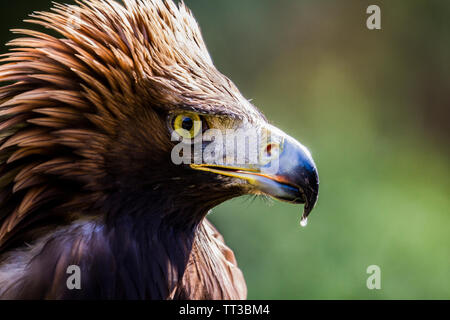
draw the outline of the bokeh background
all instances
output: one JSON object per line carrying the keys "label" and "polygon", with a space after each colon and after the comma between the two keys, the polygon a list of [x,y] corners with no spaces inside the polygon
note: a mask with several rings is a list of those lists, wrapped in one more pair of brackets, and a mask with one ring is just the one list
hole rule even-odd
{"label": "bokeh background", "polygon": [[[271,121],[310,148],[318,166],[321,180],[320,196],[317,208],[313,211],[307,229],[299,226],[301,206],[241,198],[230,201],[215,209],[210,218],[218,227],[234,251],[247,280],[250,299],[450,299],[450,168],[449,164],[450,74],[450,2],[435,0],[386,1],[262,0],[184,0],[194,12],[217,67],[235,82],[247,98],[251,98]],[[26,26],[21,21],[29,12],[50,8],[50,0],[0,1],[0,53],[7,52],[4,43],[13,38],[7,29]],[[366,27],[366,9],[372,3],[381,7],[382,30],[369,31]],[[368,265],[378,265],[381,269],[381,290],[367,290]]]}

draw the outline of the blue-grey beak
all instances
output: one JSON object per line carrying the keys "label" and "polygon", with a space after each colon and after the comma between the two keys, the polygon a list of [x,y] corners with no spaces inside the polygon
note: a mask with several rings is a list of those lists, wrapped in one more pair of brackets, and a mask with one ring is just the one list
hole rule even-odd
{"label": "blue-grey beak", "polygon": [[271,154],[268,161],[263,161],[257,165],[247,167],[241,166],[206,164],[191,164],[192,169],[205,171],[246,180],[253,188],[254,192],[259,193],[263,193],[280,200],[296,204],[304,204],[303,220],[305,221],[317,202],[319,189],[319,181],[318,172],[315,164],[308,149],[294,139],[278,129],[269,125],[267,131],[274,134],[276,143],[272,140],[262,145],[262,149]]}

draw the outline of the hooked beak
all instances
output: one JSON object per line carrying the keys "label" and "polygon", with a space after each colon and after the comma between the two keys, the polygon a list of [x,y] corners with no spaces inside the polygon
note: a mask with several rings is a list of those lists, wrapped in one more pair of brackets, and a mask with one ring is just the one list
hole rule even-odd
{"label": "hooked beak", "polygon": [[[317,169],[309,151],[296,140],[277,129],[277,134],[282,137],[276,145],[277,151],[272,159],[266,163],[261,163],[255,166],[235,166],[223,165],[191,164],[191,168],[199,170],[246,180],[253,188],[253,192],[266,194],[276,199],[296,204],[305,204],[302,220],[306,222],[308,216],[314,207],[318,199],[319,179]],[[266,151],[275,145],[270,142],[263,146]]]}

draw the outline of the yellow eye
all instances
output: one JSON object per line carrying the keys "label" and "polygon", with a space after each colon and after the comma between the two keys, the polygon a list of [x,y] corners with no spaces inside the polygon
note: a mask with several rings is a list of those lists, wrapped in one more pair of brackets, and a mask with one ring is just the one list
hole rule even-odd
{"label": "yellow eye", "polygon": [[177,134],[186,139],[192,139],[196,137],[202,130],[202,121],[199,115],[192,113],[183,113],[174,117],[173,122],[173,128]]}

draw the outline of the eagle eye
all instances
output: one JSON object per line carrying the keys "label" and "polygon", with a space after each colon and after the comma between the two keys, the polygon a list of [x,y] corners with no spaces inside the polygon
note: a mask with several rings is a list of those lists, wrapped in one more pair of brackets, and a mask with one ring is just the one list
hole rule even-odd
{"label": "eagle eye", "polygon": [[203,122],[201,118],[198,114],[193,113],[189,113],[185,112],[187,113],[182,113],[175,116],[172,121],[172,127],[175,132],[181,137],[187,139],[193,139],[198,136],[199,133],[202,132],[202,126]]}

